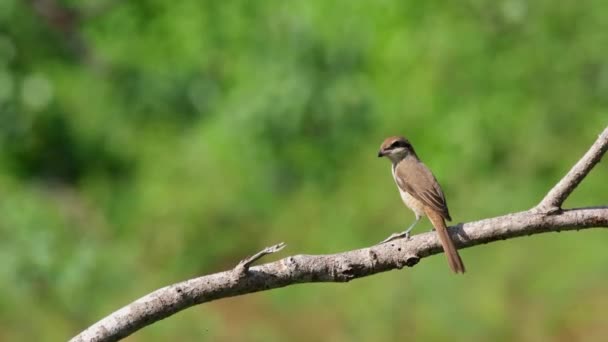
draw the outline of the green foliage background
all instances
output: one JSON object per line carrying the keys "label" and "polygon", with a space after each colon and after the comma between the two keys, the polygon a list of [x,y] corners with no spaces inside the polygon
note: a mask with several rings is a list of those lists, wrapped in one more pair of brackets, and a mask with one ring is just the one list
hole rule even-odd
{"label": "green foliage background", "polygon": [[[406,226],[414,217],[400,202],[386,161],[376,158],[377,148],[386,135],[406,134],[441,182],[456,223],[531,208],[579,157],[608,123],[608,4],[604,1],[368,1],[162,1],[102,2],[1,0],[0,13],[0,341],[63,341],[93,322],[153,289],[181,280],[230,268],[243,257],[282,240],[289,246],[276,257],[302,253],[330,253],[367,246]],[[461,251],[469,273],[453,277],[442,256],[429,258],[413,269],[383,274],[347,284],[311,284],[228,299],[193,308],[135,333],[128,341],[390,341],[398,339],[472,341],[604,341],[607,334],[608,235],[600,229],[522,238]],[[567,207],[608,204],[607,165],[600,164],[567,202]],[[56,4],[56,12],[40,7],[40,3]],[[426,231],[431,226],[425,220],[416,231]]]}

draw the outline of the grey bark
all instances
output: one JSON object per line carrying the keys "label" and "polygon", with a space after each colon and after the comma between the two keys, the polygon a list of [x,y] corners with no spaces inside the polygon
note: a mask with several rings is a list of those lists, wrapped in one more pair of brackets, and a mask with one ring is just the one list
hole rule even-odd
{"label": "grey bark", "polygon": [[[133,302],[104,318],[74,337],[71,341],[117,341],[148,325],[194,305],[224,298],[302,283],[321,282],[344,282],[382,272],[417,265],[422,258],[443,252],[435,232],[417,234],[408,240],[401,239],[388,243],[341,253],[325,255],[297,255],[250,268],[251,263],[264,256],[283,249],[284,243],[269,247],[240,262],[234,269],[191,279],[159,289]],[[584,229],[596,227],[608,227],[608,206],[562,210],[560,205],[600,159],[608,148],[608,129],[607,127],[590,149],[572,169],[548,194],[538,206],[529,210],[452,226],[449,231],[458,248],[466,248],[490,242],[542,233]]]}

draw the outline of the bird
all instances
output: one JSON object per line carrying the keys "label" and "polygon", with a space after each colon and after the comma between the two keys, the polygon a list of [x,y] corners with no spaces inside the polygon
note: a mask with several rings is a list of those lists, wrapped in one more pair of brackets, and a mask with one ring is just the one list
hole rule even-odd
{"label": "bird", "polygon": [[400,238],[409,239],[411,231],[424,215],[429,218],[437,233],[451,269],[455,273],[465,273],[465,267],[459,254],[447,230],[445,220],[451,221],[450,215],[444,193],[435,177],[430,170],[419,158],[409,140],[402,136],[391,136],[384,140],[378,153],[378,157],[387,157],[392,163],[392,174],[404,204],[415,213],[415,220],[404,232],[393,234],[379,244],[382,244]]}

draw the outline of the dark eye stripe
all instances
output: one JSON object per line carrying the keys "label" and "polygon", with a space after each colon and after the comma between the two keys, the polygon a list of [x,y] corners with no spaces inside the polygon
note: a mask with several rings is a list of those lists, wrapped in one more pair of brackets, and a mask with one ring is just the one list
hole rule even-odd
{"label": "dark eye stripe", "polygon": [[408,147],[409,145],[410,144],[406,141],[398,140],[394,142],[390,145],[390,148],[404,147]]}

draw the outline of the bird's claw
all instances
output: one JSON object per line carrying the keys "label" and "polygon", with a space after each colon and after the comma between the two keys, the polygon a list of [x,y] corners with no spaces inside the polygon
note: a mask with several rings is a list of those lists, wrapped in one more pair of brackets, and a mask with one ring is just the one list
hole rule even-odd
{"label": "bird's claw", "polygon": [[384,240],[377,244],[378,245],[380,245],[397,239],[404,238],[407,240],[411,239],[410,238],[410,233],[406,231],[407,232],[395,233],[394,233]]}

